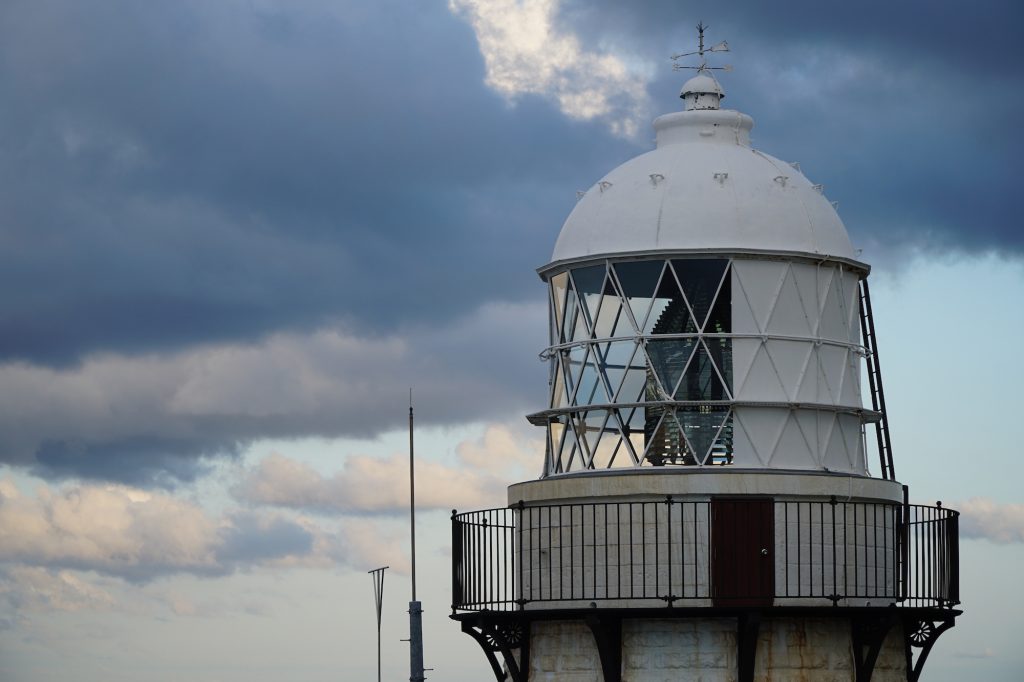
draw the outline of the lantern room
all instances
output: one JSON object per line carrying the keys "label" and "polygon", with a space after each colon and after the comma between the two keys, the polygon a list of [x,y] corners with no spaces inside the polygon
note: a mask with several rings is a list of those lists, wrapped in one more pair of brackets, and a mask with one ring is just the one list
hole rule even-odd
{"label": "lantern room", "polygon": [[616,468],[673,466],[793,469],[868,474],[862,428],[881,414],[862,405],[860,379],[866,353],[861,334],[861,285],[870,268],[856,260],[846,231],[820,186],[809,181],[798,168],[750,147],[750,116],[716,108],[723,91],[712,78],[701,74],[687,83],[682,96],[692,108],[656,119],[657,148],[616,168],[585,192],[560,232],[551,263],[539,270],[550,291],[550,344],[544,353],[550,364],[548,408],[529,417],[548,431],[545,475]]}

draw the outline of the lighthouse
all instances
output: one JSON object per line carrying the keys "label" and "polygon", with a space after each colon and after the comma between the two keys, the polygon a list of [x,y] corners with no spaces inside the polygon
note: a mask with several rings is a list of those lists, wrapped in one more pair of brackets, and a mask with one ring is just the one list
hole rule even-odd
{"label": "lighthouse", "polygon": [[541,476],[509,486],[505,506],[452,513],[452,618],[480,645],[498,682],[571,681],[917,681],[934,643],[958,616],[958,513],[941,505],[913,505],[894,465],[868,282],[870,266],[862,262],[823,187],[804,176],[798,164],[781,161],[750,146],[751,116],[722,107],[725,91],[704,62],[681,91],[682,109],[655,119],[656,148],[615,168],[582,195],[560,231],[550,262],[539,269],[550,302],[547,403],[527,418],[547,435]]}

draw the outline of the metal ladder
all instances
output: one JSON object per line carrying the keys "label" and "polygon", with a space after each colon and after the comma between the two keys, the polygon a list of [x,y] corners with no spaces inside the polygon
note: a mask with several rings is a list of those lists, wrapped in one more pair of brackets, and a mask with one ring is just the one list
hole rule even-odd
{"label": "metal ladder", "polygon": [[866,277],[859,280],[860,295],[859,300],[862,336],[866,352],[867,370],[872,402],[872,409],[880,414],[880,418],[875,425],[877,444],[883,478],[887,480],[895,480],[892,452],[877,346],[870,300],[869,286]]}

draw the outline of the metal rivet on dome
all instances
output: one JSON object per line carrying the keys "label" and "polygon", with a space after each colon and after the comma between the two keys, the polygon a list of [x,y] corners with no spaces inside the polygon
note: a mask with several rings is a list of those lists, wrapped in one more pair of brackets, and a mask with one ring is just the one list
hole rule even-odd
{"label": "metal rivet on dome", "polygon": [[834,200],[830,202],[832,206],[835,210],[838,210],[839,204],[840,203],[836,200]]}
{"label": "metal rivet on dome", "polygon": [[586,191],[576,191],[576,197],[577,201],[581,199],[586,195]]}
{"label": "metal rivet on dome", "polygon": [[789,162],[789,165],[793,168],[799,172],[802,172],[802,170],[799,162]]}
{"label": "metal rivet on dome", "polygon": [[779,175],[772,179],[781,186],[785,188],[788,178],[788,176]]}
{"label": "metal rivet on dome", "polygon": [[811,187],[820,194],[822,194],[824,188],[823,184],[815,184]]}
{"label": "metal rivet on dome", "polygon": [[602,193],[607,189],[611,187],[612,187],[612,183],[607,181],[601,181],[598,183],[599,189]]}
{"label": "metal rivet on dome", "polygon": [[664,180],[664,175],[658,173],[654,173],[649,175],[650,179],[651,179],[652,185],[656,186],[660,181]]}
{"label": "metal rivet on dome", "polygon": [[724,184],[724,182],[728,177],[728,172],[717,172],[713,174],[713,178],[721,184]]}

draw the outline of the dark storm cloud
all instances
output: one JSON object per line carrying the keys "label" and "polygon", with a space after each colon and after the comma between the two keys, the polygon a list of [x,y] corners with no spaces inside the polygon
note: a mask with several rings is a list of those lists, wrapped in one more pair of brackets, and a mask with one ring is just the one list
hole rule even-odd
{"label": "dark storm cloud", "polygon": [[513,109],[483,86],[481,59],[472,32],[440,3],[159,3],[34,1],[6,3],[0,10],[0,187],[3,233],[0,254],[0,357],[64,364],[90,351],[159,349],[215,339],[245,338],[283,328],[308,328],[339,317],[371,329],[390,330],[400,321],[447,319],[493,297],[518,298],[535,289],[528,270],[543,261],[588,160],[609,158],[622,143],[594,145],[604,135],[597,125],[573,125],[538,99]]}
{"label": "dark storm cloud", "polygon": [[615,43],[667,66],[649,89],[667,109],[683,79],[668,69],[667,55],[695,48],[695,26],[700,19],[710,25],[709,44],[728,38],[733,53],[712,57],[711,64],[733,63],[736,72],[721,75],[729,104],[755,116],[755,144],[765,151],[795,162],[836,201],[854,241],[878,257],[901,247],[958,252],[1000,251],[1018,257],[1024,250],[1024,235],[1014,200],[1017,169],[1024,142],[1019,121],[1024,120],[1024,53],[1019,38],[1024,12],[1021,3],[988,0],[968,5],[953,2],[769,3],[680,2],[652,0],[626,4],[606,0],[568,1],[560,19],[593,40]]}
{"label": "dark storm cloud", "polygon": [[[172,438],[159,433],[137,434],[122,438],[90,442],[79,439],[57,440],[42,440],[29,461],[34,474],[49,478],[75,476],[114,481],[133,485],[171,487],[179,483],[192,481],[209,470],[204,458],[236,454],[239,448],[239,440],[226,434],[217,432],[186,437]],[[235,433],[245,432],[236,426]]]}

